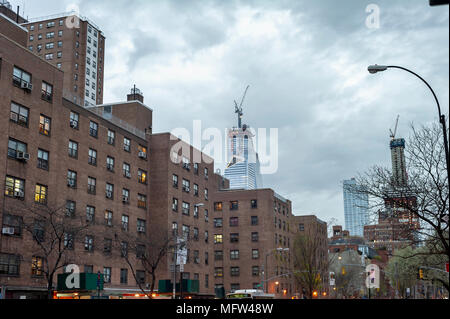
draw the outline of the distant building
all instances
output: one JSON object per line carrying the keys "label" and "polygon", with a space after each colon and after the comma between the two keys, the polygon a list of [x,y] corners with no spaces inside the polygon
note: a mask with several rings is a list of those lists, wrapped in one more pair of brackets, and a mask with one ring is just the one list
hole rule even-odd
{"label": "distant building", "polygon": [[26,45],[29,50],[64,72],[63,91],[63,97],[76,104],[86,107],[103,103],[103,91],[105,47],[105,37],[100,28],[87,18],[79,15],[74,12],[68,12],[54,15],[30,19],[21,25],[28,30],[28,40]]}
{"label": "distant building", "polygon": [[353,178],[349,180],[344,180],[343,185],[344,212],[345,220],[345,229],[355,236],[363,236],[363,227],[369,223],[368,212],[368,195],[360,192],[356,184],[356,180]]}
{"label": "distant building", "polygon": [[405,140],[402,138],[398,138],[396,139],[392,139],[390,143],[391,154],[392,166],[392,174],[393,184],[396,186],[406,186],[407,180],[406,164],[404,152],[405,146]]}

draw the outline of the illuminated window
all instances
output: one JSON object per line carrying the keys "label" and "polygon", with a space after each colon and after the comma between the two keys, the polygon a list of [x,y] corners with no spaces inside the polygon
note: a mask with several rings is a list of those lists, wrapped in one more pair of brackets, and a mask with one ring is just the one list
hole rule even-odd
{"label": "illuminated window", "polygon": [[33,276],[43,276],[43,259],[42,257],[34,256],[32,257],[31,274]]}
{"label": "illuminated window", "polygon": [[43,115],[40,115],[40,119],[39,130],[41,134],[49,136],[50,134],[51,119],[50,118]]}
{"label": "illuminated window", "polygon": [[214,243],[216,244],[223,243],[223,235],[221,234],[215,234],[214,237]]}
{"label": "illuminated window", "polygon": [[35,188],[35,202],[42,204],[47,204],[47,190],[48,192],[47,186],[37,184]]}
{"label": "illuminated window", "polygon": [[143,184],[147,184],[147,172],[143,170],[139,169],[138,170],[138,182]]}

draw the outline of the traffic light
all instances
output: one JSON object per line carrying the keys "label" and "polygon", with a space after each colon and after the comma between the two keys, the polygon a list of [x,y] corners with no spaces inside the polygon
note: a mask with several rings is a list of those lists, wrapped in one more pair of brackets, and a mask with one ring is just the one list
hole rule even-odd
{"label": "traffic light", "polygon": [[423,269],[419,269],[419,279],[423,279],[424,278],[423,273]]}

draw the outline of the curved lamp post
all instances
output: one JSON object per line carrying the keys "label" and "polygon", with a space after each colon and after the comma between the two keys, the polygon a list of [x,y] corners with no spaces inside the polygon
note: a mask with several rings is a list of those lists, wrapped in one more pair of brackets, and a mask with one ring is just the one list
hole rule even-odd
{"label": "curved lamp post", "polygon": [[[389,68],[394,68],[403,70],[414,75],[425,83],[432,93],[437,105],[438,109],[439,119],[442,126],[444,141],[444,147],[446,159],[447,173],[448,187],[450,187],[450,177],[449,154],[449,150],[447,136],[446,122],[445,115],[441,113],[441,110],[439,102],[435,93],[429,84],[420,76],[414,72],[406,68],[400,66],[390,65],[387,66],[383,65],[378,65],[370,65],[368,68],[369,73],[373,74],[387,70]],[[450,213],[449,216],[450,218]]]}

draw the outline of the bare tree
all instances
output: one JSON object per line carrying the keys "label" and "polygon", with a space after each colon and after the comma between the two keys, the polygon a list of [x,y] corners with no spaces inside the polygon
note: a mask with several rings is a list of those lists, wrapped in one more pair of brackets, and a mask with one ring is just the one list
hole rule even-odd
{"label": "bare tree", "polygon": [[407,183],[397,183],[390,169],[380,166],[374,166],[364,173],[359,175],[356,184],[363,185],[361,193],[368,194],[371,200],[371,208],[376,212],[384,212],[391,214],[400,211],[409,213],[420,222],[420,229],[415,230],[417,236],[411,239],[414,245],[426,243],[429,249],[415,252],[415,254],[428,255],[444,255],[448,261],[450,257],[449,234],[449,188],[444,147],[441,129],[437,124],[422,126],[419,130],[411,124],[412,132],[405,149],[406,165],[408,177]]}
{"label": "bare tree", "polygon": [[59,270],[75,261],[75,255],[73,250],[75,242],[81,239],[89,225],[80,218],[71,217],[66,210],[66,207],[52,208],[46,205],[36,204],[32,205],[25,204],[15,207],[22,217],[22,225],[25,231],[31,235],[33,240],[33,247],[32,245],[33,257],[31,263],[33,272],[37,275],[43,275],[47,282],[47,286],[48,298],[51,299],[54,286],[55,276]]}
{"label": "bare tree", "polygon": [[298,284],[304,289],[306,294],[309,298],[313,298],[313,292],[323,287],[323,283],[326,279],[328,275],[328,262],[326,254],[326,250],[324,251],[320,233],[315,229],[305,233],[305,234],[300,233],[295,237],[293,251],[294,264],[293,262],[294,269],[293,273]]}
{"label": "bare tree", "polygon": [[[139,288],[148,298],[152,298],[155,288],[157,277],[157,272],[163,260],[175,245],[174,239],[168,235],[166,231],[153,229],[150,234],[132,234],[118,230],[115,234],[115,242],[119,249],[121,256],[127,264]],[[151,279],[149,289],[145,286],[145,279],[148,275]],[[142,272],[144,279],[139,276],[137,272]]]}

